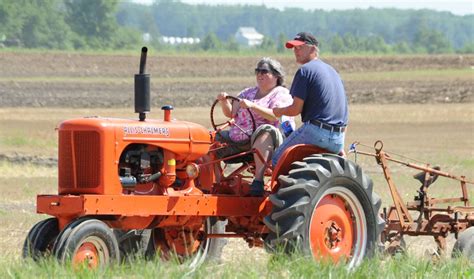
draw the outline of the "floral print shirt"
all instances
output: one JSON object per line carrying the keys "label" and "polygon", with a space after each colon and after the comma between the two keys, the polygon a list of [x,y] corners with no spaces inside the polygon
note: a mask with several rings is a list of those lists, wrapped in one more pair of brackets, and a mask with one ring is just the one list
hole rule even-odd
{"label": "floral print shirt", "polygon": [[[255,98],[258,91],[258,87],[248,88],[239,93],[238,98],[249,100],[258,105],[272,109],[276,107],[285,107],[291,105],[293,101],[288,89],[282,86],[278,86],[265,96],[259,99]],[[239,108],[235,120],[235,124],[241,127],[245,131],[252,132],[252,120],[248,110]],[[249,140],[249,137],[243,133],[241,129],[233,125],[230,130],[229,135],[234,142],[240,142]],[[269,124],[279,128],[279,121],[269,121],[256,112],[252,112],[255,122],[256,128],[264,124]],[[292,124],[294,128],[294,118],[291,116]]]}

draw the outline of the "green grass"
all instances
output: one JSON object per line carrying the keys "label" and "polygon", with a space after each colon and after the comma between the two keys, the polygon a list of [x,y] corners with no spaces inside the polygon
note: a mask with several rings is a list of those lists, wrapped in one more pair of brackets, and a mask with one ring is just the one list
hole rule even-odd
{"label": "green grass", "polygon": [[5,278],[94,278],[224,278],[351,278],[435,278],[471,278],[474,274],[474,267],[467,259],[463,258],[452,260],[441,259],[436,261],[415,258],[401,255],[390,258],[383,257],[366,260],[358,268],[348,271],[344,265],[335,265],[330,263],[316,262],[309,258],[297,256],[270,256],[268,261],[262,265],[257,265],[249,258],[225,264],[210,263],[193,270],[173,262],[165,262],[158,260],[148,261],[139,259],[123,264],[96,271],[81,269],[75,269],[68,265],[62,265],[50,258],[37,263],[30,260],[15,259],[17,260],[5,259],[0,260],[0,270]]}
{"label": "green grass", "polygon": [[21,148],[22,147],[45,148],[54,147],[58,146],[56,141],[51,139],[35,138],[31,138],[25,135],[16,135],[14,136],[7,136],[0,138],[0,145],[2,145]]}

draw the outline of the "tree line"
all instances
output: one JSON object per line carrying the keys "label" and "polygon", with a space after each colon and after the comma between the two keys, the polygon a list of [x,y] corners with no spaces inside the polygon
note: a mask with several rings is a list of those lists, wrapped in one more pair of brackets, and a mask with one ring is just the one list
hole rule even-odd
{"label": "tree line", "polygon": [[[326,52],[341,53],[474,53],[474,15],[458,16],[450,13],[427,10],[369,9],[357,9],[341,11],[306,10],[298,8],[288,8],[283,10],[251,5],[189,5],[176,0],[155,0],[151,6],[114,0],[3,0],[0,3],[0,40],[5,46],[31,48],[62,49],[133,49],[142,44],[142,33],[149,33],[152,40],[149,44],[156,49],[171,49],[179,51],[225,51],[236,52],[245,50],[242,46],[238,45],[233,36],[239,27],[252,26],[265,36],[262,45],[256,49],[274,52],[284,51],[284,42],[300,31],[309,31],[315,34],[321,43],[321,49]],[[200,44],[190,45],[170,46],[159,40],[160,36],[191,37],[201,37]]]}

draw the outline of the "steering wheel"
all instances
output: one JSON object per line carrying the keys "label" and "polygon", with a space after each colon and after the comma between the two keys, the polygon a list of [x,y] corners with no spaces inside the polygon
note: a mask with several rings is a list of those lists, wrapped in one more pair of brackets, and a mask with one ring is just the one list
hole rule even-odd
{"label": "steering wheel", "polygon": [[[212,105],[211,107],[210,116],[212,126],[215,131],[220,134],[220,132],[230,126],[235,126],[239,129],[250,139],[252,135],[255,131],[256,129],[256,125],[254,117],[252,112],[249,107],[247,110],[250,116],[252,123],[252,130],[250,131],[246,130],[235,123],[235,119],[232,117],[221,123],[216,123],[215,116],[214,112],[219,101],[217,98]],[[233,106],[234,101],[240,102],[240,99],[232,96],[226,96],[226,100],[227,99],[231,100],[232,108]]]}

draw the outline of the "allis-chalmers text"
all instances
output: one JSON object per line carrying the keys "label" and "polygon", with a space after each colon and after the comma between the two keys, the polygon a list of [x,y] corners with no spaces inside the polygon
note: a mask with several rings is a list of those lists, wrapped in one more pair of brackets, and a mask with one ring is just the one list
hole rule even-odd
{"label": "allis-chalmers text", "polygon": [[157,127],[153,127],[147,126],[143,127],[139,126],[124,126],[123,129],[124,134],[143,134],[147,135],[151,134],[156,135],[163,135],[168,137],[169,135],[169,128]]}

